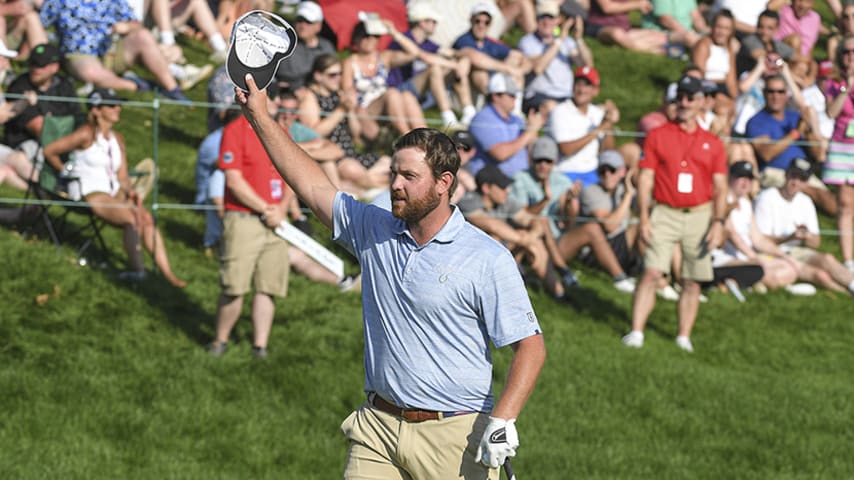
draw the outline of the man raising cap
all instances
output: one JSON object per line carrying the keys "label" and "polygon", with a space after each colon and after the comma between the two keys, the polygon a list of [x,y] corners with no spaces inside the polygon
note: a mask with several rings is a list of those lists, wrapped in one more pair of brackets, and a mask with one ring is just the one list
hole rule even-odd
{"label": "man raising cap", "polygon": [[[455,143],[442,132],[424,128],[412,130],[394,142],[391,169],[392,212],[367,205],[336,189],[318,165],[287,136],[266,111],[266,98],[247,74],[248,92],[236,91],[237,99],[280,174],[324,225],[333,230],[333,239],[354,254],[362,267],[363,322],[365,331],[365,402],[344,421],[341,428],[351,444],[343,478],[498,478],[498,467],[514,454],[520,442],[515,423],[534,387],[546,355],[540,327],[512,255],[504,247],[465,221],[458,208],[449,202],[455,188],[459,159]],[[491,389],[493,374],[489,342],[497,347],[510,346],[514,350],[503,392],[496,402]]]}

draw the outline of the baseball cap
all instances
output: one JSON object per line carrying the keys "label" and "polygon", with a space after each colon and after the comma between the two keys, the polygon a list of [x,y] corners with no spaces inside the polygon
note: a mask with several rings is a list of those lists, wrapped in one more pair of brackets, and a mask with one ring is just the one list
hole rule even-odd
{"label": "baseball cap", "polygon": [[409,22],[414,23],[424,20],[433,20],[437,22],[441,20],[441,16],[438,11],[434,8],[432,4],[425,0],[417,0],[417,1],[409,3],[407,13]]}
{"label": "baseball cap", "polygon": [[450,136],[451,140],[457,145],[463,147],[463,149],[467,151],[471,150],[474,146],[473,138],[468,130],[458,130],[453,132]]}
{"label": "baseball cap", "polygon": [[60,60],[60,53],[57,47],[48,43],[40,44],[34,47],[31,52],[28,61],[30,66],[35,67],[42,67],[54,63],[58,63]]}
{"label": "baseball cap", "polygon": [[747,161],[738,161],[729,166],[729,174],[730,178],[741,178],[743,177],[756,178],[754,165]]}
{"label": "baseball cap", "polygon": [[505,93],[515,95],[519,93],[519,89],[518,87],[510,76],[504,73],[494,73],[489,81],[488,88],[488,94]]}
{"label": "baseball cap", "polygon": [[273,79],[281,61],[291,55],[297,43],[297,35],[293,28],[282,18],[272,13],[260,10],[253,10],[240,17],[233,25],[226,63],[227,72],[233,84],[242,90],[248,91],[245,81],[245,74],[251,73],[259,89],[265,89]]}
{"label": "baseball cap", "polygon": [[359,11],[357,15],[358,18],[364,26],[365,31],[368,35],[375,36],[384,35],[389,33],[382,21],[382,20],[379,14],[375,12],[369,12]]}
{"label": "baseball cap", "polygon": [[496,165],[487,165],[477,172],[475,176],[477,187],[479,189],[484,185],[490,184],[499,186],[501,188],[506,188],[512,184],[512,179],[505,174]]}
{"label": "baseball cap", "polygon": [[677,92],[683,92],[692,95],[703,92],[703,88],[702,81],[695,77],[686,75],[681,78],[677,83]]}
{"label": "baseball cap", "polygon": [[577,2],[573,0],[565,0],[560,6],[560,13],[567,17],[580,17],[585,20],[587,19],[587,11]]}
{"label": "baseball cap", "polygon": [[552,162],[557,161],[559,156],[558,147],[555,141],[551,137],[545,136],[540,136],[532,145],[530,157],[532,160],[545,159],[551,160]]}
{"label": "baseball cap", "polygon": [[496,7],[493,3],[485,1],[479,1],[473,5],[470,11],[470,16],[474,16],[483,13],[488,15],[491,17],[495,17],[496,11],[495,12]]}
{"label": "baseball cap", "polygon": [[794,158],[786,169],[786,176],[792,175],[804,180],[808,179],[812,173],[812,167],[811,163],[807,160],[803,158]]}
{"label": "baseball cap", "polygon": [[624,157],[616,150],[604,150],[599,155],[599,167],[606,166],[616,169],[621,168],[625,166]]}
{"label": "baseball cap", "polygon": [[314,23],[321,22],[324,18],[322,9],[320,5],[312,1],[303,1],[298,6],[296,12],[297,17],[303,18],[309,22]]}
{"label": "baseball cap", "polygon": [[538,0],[536,8],[536,15],[539,16],[544,15],[548,15],[553,17],[557,17],[560,11],[560,6],[558,0]]}
{"label": "baseball cap", "polygon": [[575,70],[574,75],[575,79],[583,78],[589,82],[594,86],[600,86],[600,78],[599,73],[594,67],[588,66],[582,66]]}
{"label": "baseball cap", "polygon": [[113,105],[119,102],[123,102],[127,100],[126,98],[118,96],[113,89],[97,88],[90,92],[87,96],[86,102],[87,108],[100,107],[102,104]]}

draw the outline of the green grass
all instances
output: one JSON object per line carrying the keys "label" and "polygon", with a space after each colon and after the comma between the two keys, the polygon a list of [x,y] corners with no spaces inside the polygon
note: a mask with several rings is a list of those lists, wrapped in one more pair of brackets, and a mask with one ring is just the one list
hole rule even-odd
{"label": "green grass", "polygon": [[[278,304],[269,360],[256,362],[250,356],[250,327],[246,314],[236,328],[234,346],[222,359],[209,358],[202,347],[212,336],[217,287],[217,263],[201,254],[202,216],[186,210],[160,210],[159,218],[176,272],[191,282],[185,290],[174,290],[156,276],[136,285],[119,282],[110,270],[78,266],[68,245],[60,253],[44,239],[26,240],[7,229],[0,230],[0,250],[5,258],[0,275],[0,471],[3,478],[153,478],[340,478],[347,446],[337,426],[363,400],[361,311],[358,297],[293,276],[289,297]],[[514,465],[521,479],[699,478],[716,479],[853,478],[854,470],[848,456],[854,441],[854,386],[851,381],[854,302],[846,295],[824,292],[807,299],[780,293],[750,296],[747,304],[714,290],[701,310],[694,336],[697,353],[688,356],[674,347],[675,305],[660,301],[651,317],[644,350],[622,348],[618,339],[627,329],[631,297],[613,291],[605,274],[581,268],[585,292],[580,313],[557,304],[535,289],[530,293],[544,330],[549,356],[538,385],[518,423],[522,444]],[[662,85],[679,71],[678,62],[595,48],[597,63],[603,73],[603,97],[611,97],[623,108],[623,127],[631,130],[639,115],[657,105]],[[163,106],[160,126],[161,203],[191,203],[195,149],[205,132],[204,110]],[[120,128],[127,135],[131,161],[152,155],[151,110],[125,107]],[[506,349],[498,352],[494,376],[499,388],[511,357]],[[118,255],[121,237],[111,228],[106,239]],[[205,94],[199,87],[190,94],[201,101]],[[835,239],[827,238],[826,249],[836,251]],[[49,294],[45,304],[35,302],[39,294]]]}

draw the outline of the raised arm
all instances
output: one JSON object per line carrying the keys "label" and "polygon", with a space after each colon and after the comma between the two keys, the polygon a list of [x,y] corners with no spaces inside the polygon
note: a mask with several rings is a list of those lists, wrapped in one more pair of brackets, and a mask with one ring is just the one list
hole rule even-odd
{"label": "raised arm", "polygon": [[266,93],[259,90],[251,74],[246,74],[248,93],[236,88],[236,98],[250,124],[254,129],[278,172],[286,182],[327,227],[332,227],[333,205],[337,190],[316,162],[287,135],[267,112],[266,105]]}

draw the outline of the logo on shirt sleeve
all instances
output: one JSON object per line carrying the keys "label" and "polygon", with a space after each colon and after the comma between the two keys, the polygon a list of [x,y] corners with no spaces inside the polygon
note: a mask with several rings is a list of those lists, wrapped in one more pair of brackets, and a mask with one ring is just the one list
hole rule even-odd
{"label": "logo on shirt sleeve", "polygon": [[233,153],[231,152],[224,152],[223,155],[223,163],[232,163],[234,159]]}

